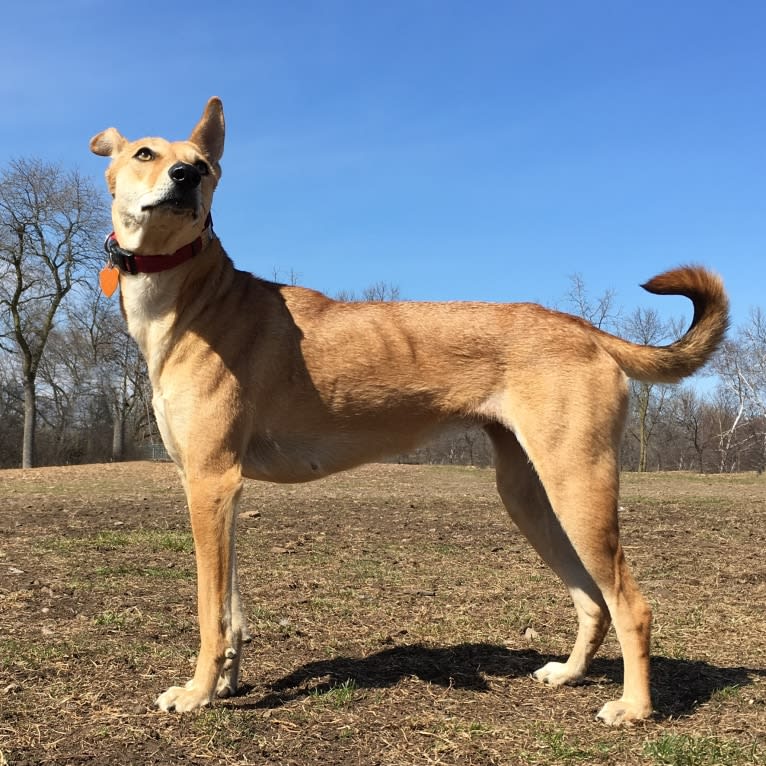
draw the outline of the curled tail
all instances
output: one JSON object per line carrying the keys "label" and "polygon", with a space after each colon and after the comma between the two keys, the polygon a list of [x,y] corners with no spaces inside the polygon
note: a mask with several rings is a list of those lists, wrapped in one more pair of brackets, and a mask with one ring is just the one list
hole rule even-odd
{"label": "curled tail", "polygon": [[653,294],[664,295],[683,295],[693,302],[694,314],[690,327],[682,337],[667,346],[648,346],[636,344],[606,333],[599,332],[599,342],[630,378],[646,382],[674,383],[690,375],[704,365],[716,350],[723,339],[729,323],[729,303],[721,278],[709,271],[699,266],[686,266],[668,271],[649,280],[642,287]]}

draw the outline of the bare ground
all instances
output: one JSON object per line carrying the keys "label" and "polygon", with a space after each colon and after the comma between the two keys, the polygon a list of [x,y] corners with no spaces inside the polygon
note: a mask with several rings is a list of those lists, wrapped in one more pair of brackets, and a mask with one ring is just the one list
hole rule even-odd
{"label": "bare ground", "polygon": [[241,695],[201,712],[182,716],[157,712],[151,704],[159,691],[190,676],[197,646],[193,549],[180,483],[169,464],[136,463],[0,472],[0,764],[365,764],[766,764],[766,478],[754,476],[625,475],[621,517],[625,547],[636,575],[655,610],[652,665],[656,718],[628,729],[608,729],[593,719],[601,703],[620,694],[621,662],[612,632],[583,686],[551,690],[534,682],[528,675],[551,658],[563,658],[574,639],[575,618],[564,589],[505,518],[489,471],[458,468],[375,465],[302,487],[248,484],[241,509],[239,551],[243,591],[254,637],[243,662]]}

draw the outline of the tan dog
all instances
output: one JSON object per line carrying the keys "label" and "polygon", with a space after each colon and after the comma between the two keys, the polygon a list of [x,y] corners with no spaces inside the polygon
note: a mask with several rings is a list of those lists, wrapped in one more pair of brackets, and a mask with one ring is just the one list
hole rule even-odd
{"label": "tan dog", "polygon": [[624,659],[624,694],[603,706],[598,716],[610,725],[645,718],[652,712],[649,688],[650,610],[630,574],[618,538],[618,451],[627,408],[626,375],[644,381],[674,382],[696,371],[712,355],[725,333],[729,305],[720,279],[699,267],[684,267],[656,277],[643,287],[653,293],[685,295],[694,303],[694,319],[685,336],[665,348],[639,346],[597,330],[585,321],[532,304],[427,303],[344,303],[307,289],[274,284],[235,269],[207,222],[225,143],[222,102],[213,97],[187,142],[150,138],[130,142],[112,127],[91,139],[92,152],[112,159],[105,176],[114,201],[111,252],[120,267],[121,300],[128,326],[146,358],[154,392],[154,408],[165,445],[180,470],[187,495],[196,550],[201,644],[193,680],[163,692],[156,702],[162,710],[190,711],[237,692],[239,662],[247,630],[239,596],[234,542],[235,512],[244,477],[279,482],[303,482],[413,447],[446,424],[464,420],[483,424],[495,447],[498,490],[511,517],[570,590],[580,623],[576,641],[567,663],[550,662],[535,673],[537,679],[553,686],[580,680],[613,620]]}

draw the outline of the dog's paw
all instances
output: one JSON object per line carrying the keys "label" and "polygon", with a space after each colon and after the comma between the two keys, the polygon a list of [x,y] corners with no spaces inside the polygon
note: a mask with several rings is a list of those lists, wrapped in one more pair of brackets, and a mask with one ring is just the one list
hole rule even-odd
{"label": "dog's paw", "polygon": [[635,721],[642,720],[650,717],[652,711],[651,704],[639,704],[624,700],[617,700],[606,703],[601,709],[596,717],[609,726],[630,725]]}
{"label": "dog's paw", "polygon": [[582,674],[572,672],[568,666],[564,663],[554,662],[550,662],[533,673],[533,677],[538,681],[546,685],[553,686],[559,686],[567,684],[577,684],[582,678]]}
{"label": "dog's paw", "polygon": [[205,706],[210,703],[210,695],[195,688],[191,680],[183,687],[174,686],[168,689],[158,697],[155,703],[162,711],[188,712]]}
{"label": "dog's paw", "polygon": [[224,664],[218,679],[216,687],[216,696],[219,698],[227,698],[236,695],[238,690],[239,667],[240,663],[241,655],[235,648],[231,647],[226,650]]}
{"label": "dog's paw", "polygon": [[219,698],[226,698],[234,696],[237,694],[238,686],[238,681],[236,677],[232,678],[224,672],[218,679],[216,690],[216,696]]}

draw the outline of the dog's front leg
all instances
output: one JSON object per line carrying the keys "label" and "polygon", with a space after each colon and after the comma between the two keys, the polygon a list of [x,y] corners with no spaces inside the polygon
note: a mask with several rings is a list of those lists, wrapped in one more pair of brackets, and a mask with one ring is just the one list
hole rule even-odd
{"label": "dog's front leg", "polygon": [[[162,710],[188,711],[207,705],[213,700],[225,663],[229,661],[238,667],[242,641],[241,624],[233,625],[232,614],[235,512],[242,485],[241,473],[236,468],[215,477],[186,476],[186,488],[196,553],[198,585],[198,610],[201,642],[194,677],[184,686],[170,688],[158,697],[157,704]],[[237,615],[236,624],[241,621]]]}

